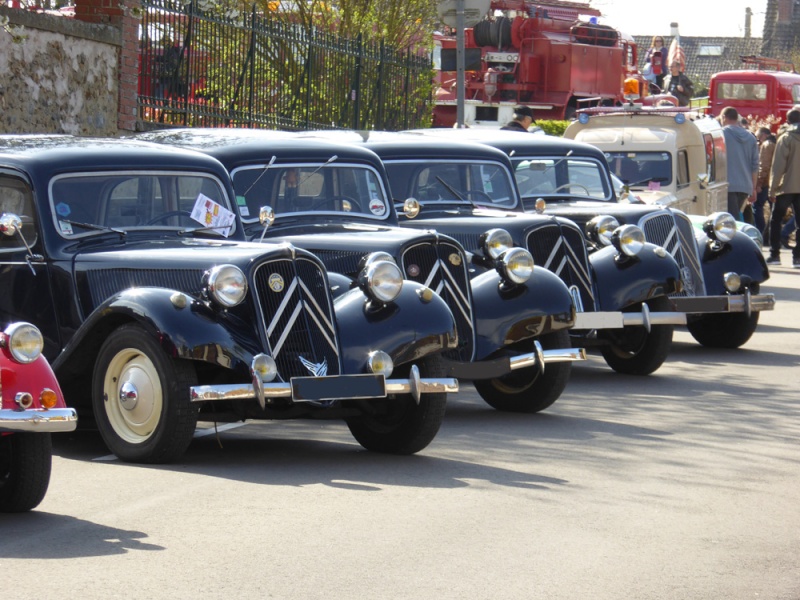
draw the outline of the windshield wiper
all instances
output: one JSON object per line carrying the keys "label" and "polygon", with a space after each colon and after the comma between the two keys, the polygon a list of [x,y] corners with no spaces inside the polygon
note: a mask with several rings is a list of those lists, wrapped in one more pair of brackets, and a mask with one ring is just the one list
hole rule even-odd
{"label": "windshield wiper", "polygon": [[216,230],[228,230],[228,233],[233,227],[235,223],[230,223],[232,224],[226,225],[206,226],[189,229],[185,229],[178,231],[178,235],[194,234],[200,232],[212,232],[218,235],[224,235],[223,233]]}
{"label": "windshield wiper", "polygon": [[452,194],[459,200],[469,203],[473,208],[478,208],[474,201],[473,201],[464,193],[457,190],[452,186],[446,182],[443,178],[437,175],[436,180],[448,190]]}
{"label": "windshield wiper", "polygon": [[66,223],[74,226],[78,226],[89,230],[108,233],[109,232],[118,234],[122,239],[127,235],[127,231],[115,228],[94,224],[70,220],[68,219],[59,219],[59,222]]}

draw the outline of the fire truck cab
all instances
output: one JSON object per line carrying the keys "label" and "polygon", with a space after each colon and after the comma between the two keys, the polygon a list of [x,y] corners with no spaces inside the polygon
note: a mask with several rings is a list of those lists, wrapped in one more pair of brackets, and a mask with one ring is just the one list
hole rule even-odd
{"label": "fire truck cab", "polygon": [[689,214],[705,215],[727,210],[727,163],[724,138],[722,128],[716,119],[682,107],[634,107],[581,110],[576,120],[566,129],[564,137],[594,145],[604,152],[612,171],[624,184],[620,200],[666,205]]}
{"label": "fire truck cab", "polygon": [[753,65],[756,69],[728,71],[717,73],[712,76],[709,89],[709,104],[712,115],[717,116],[727,105],[736,108],[740,115],[766,121],[775,133],[778,129],[781,123],[785,121],[787,112],[800,102],[800,73],[795,72],[793,63],[753,56],[742,56],[742,61],[746,64]]}

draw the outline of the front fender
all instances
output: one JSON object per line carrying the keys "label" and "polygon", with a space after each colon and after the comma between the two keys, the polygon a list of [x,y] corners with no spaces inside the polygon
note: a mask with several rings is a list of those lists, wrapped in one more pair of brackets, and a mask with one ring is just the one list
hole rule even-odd
{"label": "front fender", "polygon": [[360,289],[353,289],[335,299],[334,304],[342,355],[343,374],[357,374],[365,372],[368,353],[375,350],[381,350],[389,354],[397,366],[457,346],[456,324],[452,313],[443,299],[421,284],[405,280],[400,294],[393,302],[383,306],[377,306],[369,301]]}
{"label": "front fender", "polygon": [[501,278],[496,271],[487,271],[471,279],[476,331],[476,360],[482,360],[502,348],[523,340],[537,337],[557,330],[571,327],[575,317],[575,309],[568,289],[562,280],[550,271],[543,268],[534,268],[532,277],[524,284],[508,288],[501,285]]}
{"label": "front fender", "polygon": [[737,231],[733,240],[723,245],[720,249],[716,250],[708,243],[701,247],[702,251],[702,264],[703,274],[707,295],[723,295],[727,293],[723,283],[724,273],[733,272],[743,275],[749,276],[754,283],[762,283],[769,278],[769,270],[761,250],[751,238],[742,232]]}
{"label": "front fender", "polygon": [[207,362],[248,373],[252,356],[259,351],[258,342],[252,335],[252,326],[226,312],[216,311],[181,292],[162,288],[138,288],[125,290],[109,298],[92,312],[53,363],[53,368],[59,376],[73,379],[91,370],[100,347],[108,335],[119,326],[132,322],[139,323],[150,332],[167,354],[173,357]]}
{"label": "front fender", "polygon": [[597,290],[597,310],[610,311],[617,311],[653,298],[662,297],[677,291],[680,284],[680,267],[673,257],[661,247],[650,243],[645,243],[643,250],[635,257],[623,257],[614,247],[606,247],[590,255],[590,263],[594,273]]}

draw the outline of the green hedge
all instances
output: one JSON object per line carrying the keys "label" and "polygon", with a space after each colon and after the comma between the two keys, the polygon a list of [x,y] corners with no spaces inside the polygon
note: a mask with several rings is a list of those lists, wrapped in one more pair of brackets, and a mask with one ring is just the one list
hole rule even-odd
{"label": "green hedge", "polygon": [[548,135],[559,137],[563,137],[564,131],[571,122],[572,121],[560,120],[537,120],[536,125],[542,129]]}

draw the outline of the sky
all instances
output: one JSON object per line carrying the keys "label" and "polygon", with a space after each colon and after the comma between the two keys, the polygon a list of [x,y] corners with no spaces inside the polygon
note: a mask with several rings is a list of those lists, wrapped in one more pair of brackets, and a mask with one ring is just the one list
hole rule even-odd
{"label": "sky", "polygon": [[678,22],[680,35],[696,37],[744,37],[746,7],[752,8],[751,37],[761,37],[763,33],[763,26],[767,0],[588,0],[591,6],[601,11],[605,17],[599,21],[631,35],[670,35],[670,22]]}

